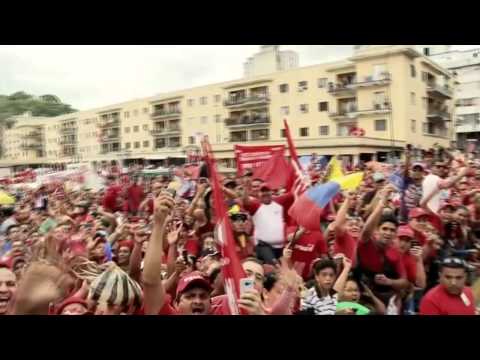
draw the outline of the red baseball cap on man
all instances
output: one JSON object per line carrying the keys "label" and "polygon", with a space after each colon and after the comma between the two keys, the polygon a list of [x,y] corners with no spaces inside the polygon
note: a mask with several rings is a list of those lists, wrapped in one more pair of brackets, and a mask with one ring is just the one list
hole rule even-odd
{"label": "red baseball cap on man", "polygon": [[429,214],[424,209],[420,208],[414,208],[409,211],[409,218],[413,219],[414,218],[418,218],[424,216],[428,216]]}
{"label": "red baseball cap on man", "polygon": [[414,239],[415,235],[414,234],[413,228],[412,230],[411,227],[407,225],[401,225],[403,226],[399,226],[397,230],[397,237],[407,237],[411,239]]}
{"label": "red baseball cap on man", "polygon": [[208,291],[212,290],[211,286],[208,280],[203,276],[201,272],[195,271],[188,274],[181,278],[178,284],[176,294],[178,296],[189,289],[194,285],[200,287],[207,289]]}

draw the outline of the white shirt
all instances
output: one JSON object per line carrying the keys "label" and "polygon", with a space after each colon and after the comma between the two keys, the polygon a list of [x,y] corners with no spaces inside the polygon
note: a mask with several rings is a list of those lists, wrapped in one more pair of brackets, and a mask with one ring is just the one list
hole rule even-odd
{"label": "white shirt", "polygon": [[307,310],[313,308],[315,315],[335,315],[338,298],[338,294],[334,294],[333,296],[328,295],[325,297],[319,298],[316,291],[315,287],[312,287],[306,292],[305,297],[301,301],[300,310]]}
{"label": "white shirt", "polygon": [[285,242],[285,227],[283,215],[283,207],[274,201],[269,204],[261,204],[258,209],[252,217],[255,228],[254,237],[255,245],[260,240],[269,244],[277,248],[283,247]]}

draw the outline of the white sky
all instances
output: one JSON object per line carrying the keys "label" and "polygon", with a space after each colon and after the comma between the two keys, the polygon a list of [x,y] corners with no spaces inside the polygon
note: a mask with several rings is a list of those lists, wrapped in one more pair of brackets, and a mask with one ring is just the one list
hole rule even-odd
{"label": "white sky", "polygon": [[[241,78],[243,74],[243,62],[259,50],[259,45],[174,45],[102,46],[98,45],[88,46],[73,45],[67,46],[22,46],[0,46],[0,94],[9,94],[22,90],[35,95],[54,94],[58,96],[65,102],[80,110],[98,107],[138,98],[151,96],[155,94]],[[348,56],[352,50],[352,45],[283,45],[282,50],[290,49],[299,52],[301,66],[331,61]],[[452,50],[480,49],[480,45],[453,45]]]}

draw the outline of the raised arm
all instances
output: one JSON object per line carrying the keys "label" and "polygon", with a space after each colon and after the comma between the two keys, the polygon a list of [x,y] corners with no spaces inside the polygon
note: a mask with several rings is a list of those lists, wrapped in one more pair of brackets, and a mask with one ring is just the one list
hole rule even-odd
{"label": "raised arm", "polygon": [[165,290],[163,285],[161,273],[163,253],[163,241],[165,229],[165,222],[167,217],[172,210],[175,204],[174,200],[169,194],[161,193],[155,201],[154,206],[154,225],[150,241],[145,255],[143,277],[144,293],[145,315],[158,314],[164,304],[165,298]]}
{"label": "raised arm", "polygon": [[420,203],[420,207],[425,208],[427,208],[427,205],[432,198],[439,192],[443,189],[445,189],[449,188],[455,184],[459,181],[466,175],[467,175],[470,170],[468,167],[464,167],[457,175],[455,175],[449,178],[444,182],[440,185],[438,186],[422,199]]}
{"label": "raised arm", "polygon": [[186,212],[186,215],[192,216],[192,215],[198,204],[198,203],[204,194],[208,186],[208,184],[200,184],[197,186],[197,190],[193,200]]}
{"label": "raised arm", "polygon": [[331,222],[330,231],[336,231],[342,228],[346,221],[347,214],[352,200],[354,196],[354,192],[349,192],[347,193],[346,194],[345,199],[340,208],[333,223],[332,224]]}
{"label": "raised arm", "polygon": [[361,234],[361,241],[365,242],[369,241],[382,215],[383,210],[386,205],[387,199],[389,195],[393,190],[393,186],[389,185],[384,189],[382,190],[380,200],[374,210],[370,215],[366,221],[364,228]]}
{"label": "raised arm", "polygon": [[342,259],[343,261],[343,269],[341,273],[335,282],[333,289],[341,296],[344,290],[346,282],[348,278],[350,270],[351,270],[352,264],[351,260],[344,256]]}
{"label": "raised arm", "polygon": [[146,240],[148,235],[146,235],[143,233],[135,232],[134,237],[135,241],[134,242],[134,247],[131,254],[130,258],[129,267],[129,274],[134,280],[138,281],[141,277],[141,270],[142,252],[142,248],[143,244]]}

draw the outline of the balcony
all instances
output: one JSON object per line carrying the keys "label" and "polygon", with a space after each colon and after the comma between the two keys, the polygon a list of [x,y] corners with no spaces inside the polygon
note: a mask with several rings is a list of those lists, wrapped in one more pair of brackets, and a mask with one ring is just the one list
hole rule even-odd
{"label": "balcony", "polygon": [[348,119],[355,119],[357,116],[357,110],[358,112],[357,104],[354,102],[347,103],[345,102],[339,102],[338,107],[341,109],[337,112],[328,113],[330,117],[335,120]]}
{"label": "balcony", "polygon": [[103,122],[98,125],[99,128],[103,129],[112,128],[116,128],[120,127],[120,120],[118,119],[114,119],[112,120],[108,120]]}
{"label": "balcony", "polygon": [[22,136],[23,139],[36,139],[41,138],[42,134],[41,132],[35,131],[36,132],[31,132]]}
{"label": "balcony", "polygon": [[336,96],[341,96],[348,95],[350,96],[355,94],[355,90],[356,90],[353,86],[352,87],[353,83],[341,84],[336,84],[330,83],[329,85],[328,92],[333,95]]}
{"label": "balcony", "polygon": [[448,108],[429,108],[427,112],[427,118],[432,120],[434,119],[446,121],[451,121],[451,115],[448,111]]}
{"label": "balcony", "polygon": [[267,116],[255,116],[257,117],[251,116],[242,116],[244,117],[235,118],[231,118],[225,119],[225,126],[233,128],[252,127],[262,125],[268,126],[270,123],[270,118]]}
{"label": "balcony", "polygon": [[168,126],[170,127],[162,128],[156,128],[150,131],[150,132],[152,136],[159,136],[168,135],[177,134],[181,133],[181,127],[179,126]]}
{"label": "balcony", "polygon": [[162,110],[160,110],[156,109],[151,115],[151,117],[156,118],[162,118],[177,117],[181,115],[181,113],[180,109]]}
{"label": "balcony", "polygon": [[120,135],[119,133],[115,133],[113,134],[106,134],[100,137],[100,142],[103,143],[119,142],[120,140]]}
{"label": "balcony", "polygon": [[428,94],[438,96],[447,99],[452,99],[453,95],[453,91],[450,89],[448,85],[437,85],[437,84],[433,82],[429,82],[428,84],[427,82],[427,92]]}
{"label": "balcony", "polygon": [[356,114],[359,116],[369,115],[373,115],[390,113],[391,111],[391,105],[388,101],[384,103],[374,103],[372,108],[371,109],[357,110]]}
{"label": "balcony", "polygon": [[27,150],[36,150],[44,148],[42,147],[44,146],[40,143],[36,143],[38,144],[25,144],[21,146],[22,149]]}
{"label": "balcony", "polygon": [[223,102],[226,107],[233,108],[246,107],[251,106],[264,105],[268,105],[270,101],[270,99],[268,95],[251,95],[253,96],[245,97],[241,97],[231,98]]}
{"label": "balcony", "polygon": [[368,76],[363,79],[363,81],[359,81],[355,82],[350,85],[351,87],[356,89],[357,88],[389,85],[391,82],[391,74],[387,72],[385,72],[378,75],[380,76],[377,77],[372,76]]}
{"label": "balcony", "polygon": [[60,133],[63,134],[73,134],[77,132],[78,130],[78,128],[76,127],[61,127],[60,129]]}

